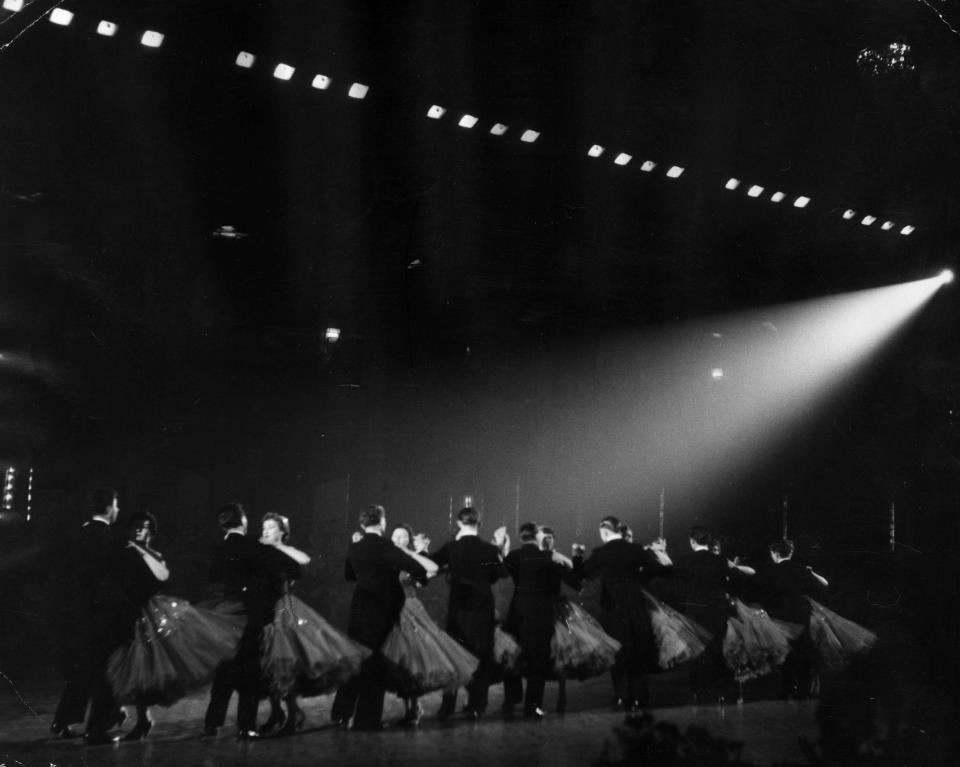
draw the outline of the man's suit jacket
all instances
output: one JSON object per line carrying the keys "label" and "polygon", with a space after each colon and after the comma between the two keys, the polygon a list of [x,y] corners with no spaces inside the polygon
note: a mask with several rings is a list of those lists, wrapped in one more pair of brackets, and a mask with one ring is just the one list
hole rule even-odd
{"label": "man's suit jacket", "polygon": [[211,559],[210,582],[223,584],[223,598],[240,600],[244,605],[247,612],[248,626],[264,626],[272,621],[276,602],[282,595],[283,577],[279,571],[287,572],[292,580],[300,576],[300,567],[285,555],[278,557],[276,550],[262,544],[247,535],[232,532],[214,548]]}
{"label": "man's suit jacket", "polygon": [[635,596],[636,592],[652,579],[669,571],[667,567],[660,564],[655,554],[636,544],[623,539],[613,539],[593,550],[585,561],[579,557],[574,557],[574,572],[583,579],[599,578],[601,582],[600,606],[606,612],[613,610],[628,595]]}
{"label": "man's suit jacket", "polygon": [[[559,596],[562,583],[566,583],[575,589],[579,589],[580,581],[569,568],[553,561],[551,552],[542,550],[534,543],[528,543],[509,553],[504,562],[515,584],[514,593],[504,626],[505,630],[515,635],[526,654],[536,653],[542,656],[545,646],[547,657],[555,621],[555,601]],[[548,657],[527,660],[549,661]]]}
{"label": "man's suit jacket", "polygon": [[706,549],[701,549],[692,552],[677,568],[678,575],[683,585],[685,593],[682,606],[686,614],[717,637],[722,637],[725,630],[727,619],[731,613],[730,593],[742,579],[740,572],[730,566],[725,558]]}
{"label": "man's suit jacket", "polygon": [[352,600],[348,634],[353,638],[371,649],[378,650],[389,633],[399,616],[405,597],[399,578],[400,571],[406,572],[418,580],[426,581],[426,572],[422,565],[390,541],[377,534],[366,533],[362,539],[350,545],[345,565],[345,578],[356,584]]}
{"label": "man's suit jacket", "polygon": [[818,593],[823,588],[806,567],[791,559],[776,564],[772,563],[758,574],[753,584],[760,602],[770,615],[775,618],[804,626],[809,624],[811,606],[805,595]]}
{"label": "man's suit jacket", "polygon": [[508,572],[501,559],[498,548],[474,535],[466,535],[457,540],[448,542],[431,557],[447,575],[450,588],[447,624],[447,631],[471,652],[482,660],[492,652],[494,624],[494,598],[491,585],[499,579],[507,576]]}

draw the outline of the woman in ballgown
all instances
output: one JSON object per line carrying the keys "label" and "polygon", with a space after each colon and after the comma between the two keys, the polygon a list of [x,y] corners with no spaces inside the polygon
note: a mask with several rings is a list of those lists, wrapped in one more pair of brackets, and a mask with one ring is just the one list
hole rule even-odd
{"label": "woman in ballgown", "polygon": [[184,599],[158,594],[159,584],[169,579],[169,571],[161,555],[152,548],[152,540],[157,531],[156,519],[151,513],[133,514],[129,527],[129,539],[120,557],[117,584],[124,591],[123,610],[131,624],[130,640],[110,656],[107,672],[117,703],[136,705],[137,723],[122,740],[145,739],[152,726],[148,707],[155,704],[169,706],[209,681],[219,664],[234,656],[242,631],[244,619],[237,615],[193,606]]}
{"label": "woman in ballgown", "polygon": [[[417,597],[418,584],[402,572],[401,581],[406,597],[399,619],[382,646],[382,653],[387,665],[387,687],[404,700],[406,712],[400,724],[416,727],[423,713],[418,697],[433,691],[460,687],[471,679],[480,661],[440,628],[428,614],[423,604]],[[415,535],[407,525],[401,525],[392,530],[391,541],[425,567],[429,578],[439,570],[434,562],[424,555],[429,547],[429,539],[422,535]]]}
{"label": "woman in ballgown", "polygon": [[[331,692],[357,673],[363,660],[370,654],[369,650],[338,630],[304,602],[292,594],[292,583],[284,574],[283,566],[274,569],[281,574],[283,595],[276,605],[273,622],[265,627],[262,641],[261,664],[264,680],[270,696],[271,714],[260,730],[264,735],[279,726],[278,735],[290,735],[303,726],[304,714],[298,703],[298,697],[310,697]],[[309,564],[310,556],[288,544],[290,533],[289,520],[284,516],[271,512],[263,516],[260,544],[271,548],[277,557],[286,557],[301,565]],[[286,713],[280,702],[286,701]]]}

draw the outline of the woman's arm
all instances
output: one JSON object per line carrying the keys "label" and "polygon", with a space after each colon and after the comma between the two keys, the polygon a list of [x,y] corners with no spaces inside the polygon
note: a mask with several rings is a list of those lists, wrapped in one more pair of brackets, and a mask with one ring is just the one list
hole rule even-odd
{"label": "woman's arm", "polygon": [[311,557],[304,552],[296,548],[283,543],[272,544],[280,551],[300,565],[305,566],[311,562]]}
{"label": "woman's arm", "polygon": [[163,561],[160,555],[139,545],[132,541],[129,541],[128,546],[134,548],[141,556],[144,562],[148,567],[153,575],[158,581],[163,582],[168,580],[170,575],[169,570]]}

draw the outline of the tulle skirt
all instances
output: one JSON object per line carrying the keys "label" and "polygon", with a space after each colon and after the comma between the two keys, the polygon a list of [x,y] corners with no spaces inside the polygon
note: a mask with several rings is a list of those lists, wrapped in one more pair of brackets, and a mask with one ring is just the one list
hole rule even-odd
{"label": "tulle skirt", "polygon": [[833,612],[810,598],[811,611],[810,624],[810,637],[820,663],[825,669],[836,670],[843,668],[853,655],[868,649],[876,643],[878,637],[867,629]]}
{"label": "tulle skirt", "polygon": [[726,633],[723,644],[723,654],[726,662],[739,682],[769,674],[784,661],[791,648],[791,641],[801,633],[803,627],[773,619],[762,609],[746,606],[739,600],[734,600],[735,614],[728,619]]}
{"label": "tulle skirt", "polygon": [[494,629],[494,644],[493,651],[495,668],[504,674],[513,674],[519,672],[520,665],[521,648],[512,636],[498,625]]}
{"label": "tulle skirt", "polygon": [[614,665],[621,647],[620,642],[608,635],[594,618],[585,610],[569,599],[561,598],[556,601],[557,616],[550,646],[553,670],[557,675],[580,679],[584,679],[599,675]]}
{"label": "tulle skirt", "polygon": [[264,682],[271,694],[281,696],[296,694],[306,697],[329,693],[359,672],[362,661],[371,654],[370,650],[338,630],[300,599],[288,594],[277,602],[273,621],[264,628],[261,649],[261,666]]}
{"label": "tulle skirt", "polygon": [[440,628],[432,619],[419,599],[407,597],[397,623],[391,631],[381,649],[387,668],[387,688],[402,697],[417,697],[436,690],[457,688],[468,683],[479,664],[478,659]]}
{"label": "tulle skirt", "polygon": [[223,603],[223,609],[213,610],[191,605],[187,600],[158,594],[147,602],[136,621],[133,638],[127,645],[115,651],[108,660],[107,674],[118,703],[169,706],[210,680],[219,664],[235,656],[245,621],[240,603]]}
{"label": "tulle skirt", "polygon": [[657,653],[657,661],[659,668],[665,670],[695,658],[704,651],[711,638],[711,633],[691,619],[681,614],[649,593],[644,591],[650,610],[650,616]]}

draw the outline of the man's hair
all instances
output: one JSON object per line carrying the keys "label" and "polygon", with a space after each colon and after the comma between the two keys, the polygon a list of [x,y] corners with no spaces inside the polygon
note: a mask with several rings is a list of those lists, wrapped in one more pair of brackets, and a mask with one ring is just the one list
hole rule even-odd
{"label": "man's hair", "polygon": [[267,512],[262,518],[261,525],[265,522],[271,520],[276,522],[281,533],[281,542],[285,543],[288,541],[290,534],[290,525],[289,520],[287,517],[276,512]]}
{"label": "man's hair", "polygon": [[707,529],[701,526],[694,526],[689,529],[689,538],[694,541],[697,545],[710,546],[712,542],[712,537]]}
{"label": "man's hair", "polygon": [[369,505],[360,513],[359,522],[361,528],[375,527],[381,523],[385,515],[385,510],[383,506],[379,505]]}
{"label": "man's hair", "polygon": [[532,522],[527,522],[520,525],[518,529],[518,533],[521,541],[531,542],[536,540],[537,530],[538,529],[536,524]]}
{"label": "man's hair", "polygon": [[158,534],[158,528],[156,516],[149,512],[145,511],[141,512],[135,513],[130,517],[128,525],[128,530],[133,530],[139,527],[144,523],[149,522],[151,533],[154,536]]}
{"label": "man's hair", "polygon": [[461,509],[457,516],[459,522],[466,526],[474,527],[478,526],[480,518],[479,512],[473,507],[466,507]]}
{"label": "man's hair", "polygon": [[107,506],[111,506],[118,495],[115,489],[108,487],[102,487],[90,490],[87,495],[87,506],[91,516],[103,515]]}
{"label": "man's hair", "polygon": [[770,552],[775,554],[784,559],[790,559],[794,552],[794,544],[791,540],[783,539],[778,541],[771,543],[769,547]]}
{"label": "man's hair", "polygon": [[243,505],[236,502],[226,504],[219,509],[218,514],[218,521],[220,526],[224,531],[242,526],[246,515]]}
{"label": "man's hair", "polygon": [[619,519],[615,516],[610,515],[603,518],[600,523],[599,527],[602,529],[607,529],[614,533],[618,533],[621,524]]}

